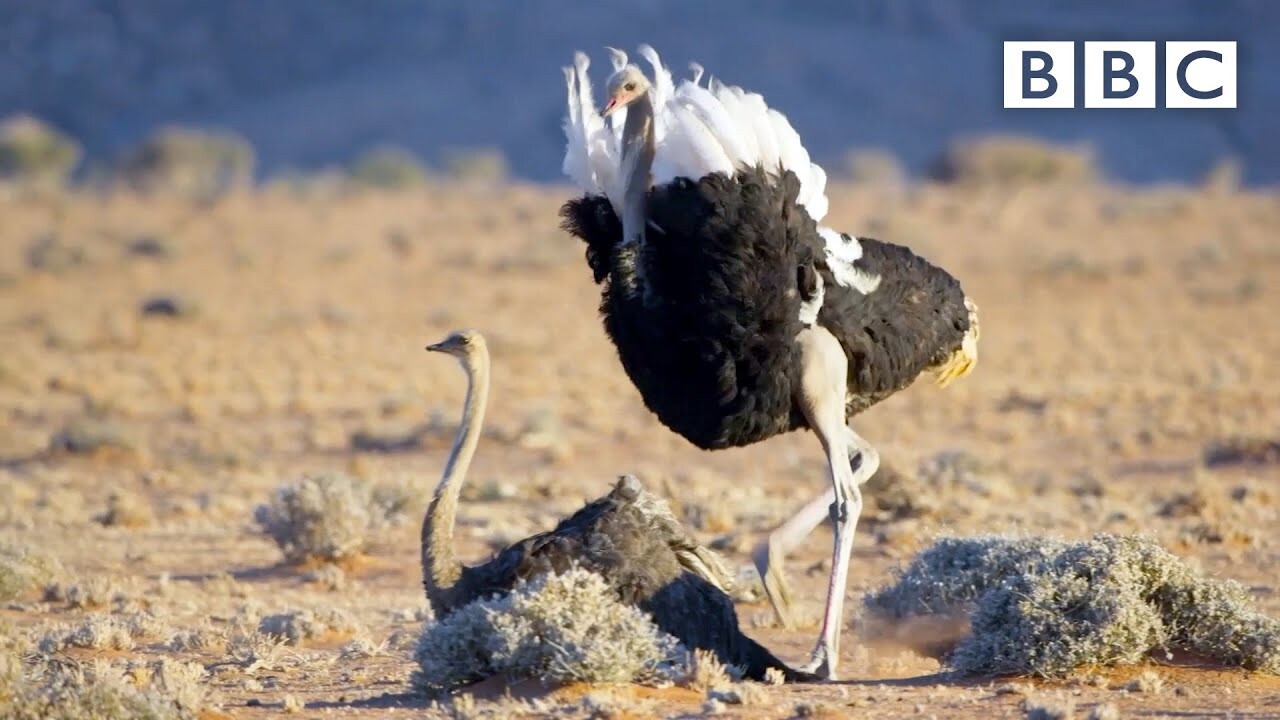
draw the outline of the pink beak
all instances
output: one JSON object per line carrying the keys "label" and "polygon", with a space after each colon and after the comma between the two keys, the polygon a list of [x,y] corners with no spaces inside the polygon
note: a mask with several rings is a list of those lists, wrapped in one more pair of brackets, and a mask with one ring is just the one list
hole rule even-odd
{"label": "pink beak", "polygon": [[602,117],[607,117],[622,106],[617,96],[613,96],[609,100],[602,113]]}

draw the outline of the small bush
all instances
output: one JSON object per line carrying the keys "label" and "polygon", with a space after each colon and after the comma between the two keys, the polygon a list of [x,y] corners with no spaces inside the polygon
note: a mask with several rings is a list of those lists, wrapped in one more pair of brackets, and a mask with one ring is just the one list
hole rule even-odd
{"label": "small bush", "polygon": [[0,716],[10,720],[187,720],[194,718],[207,699],[200,680],[204,673],[203,666],[168,660],[155,661],[144,668],[145,672],[129,672],[132,677],[147,677],[144,688],[129,683],[122,668],[103,662],[96,662],[86,666],[36,663],[24,665],[15,655],[0,651]]}
{"label": "small bush", "polygon": [[74,454],[92,454],[104,449],[114,449],[124,451],[137,451],[137,440],[119,424],[109,420],[78,419],[72,421],[51,436],[48,445],[50,452],[64,452]]}
{"label": "small bush", "polygon": [[1280,674],[1280,622],[1255,612],[1239,584],[1201,578],[1181,560],[1145,537],[1101,535],[1087,542],[1069,543],[1041,538],[1014,539],[991,537],[941,540],[917,556],[895,584],[867,597],[868,608],[887,618],[971,612],[971,632],[953,651],[949,661],[959,672],[975,674],[1029,674],[1058,677],[1080,666],[1138,662],[1155,649],[1170,647],[1186,650],[1232,665]]}
{"label": "small bush", "polygon": [[372,488],[360,481],[343,475],[321,475],[307,478],[295,484],[279,488],[271,502],[257,507],[254,517],[259,526],[272,537],[290,562],[299,562],[311,559],[326,561],[339,561],[359,554],[367,547],[369,533],[400,519],[404,508],[403,499]]}
{"label": "small bush", "polygon": [[351,633],[357,631],[358,627],[350,617],[337,609],[327,608],[317,612],[309,610],[291,611],[268,616],[261,619],[257,630],[262,634],[281,637],[293,646],[307,640],[314,639],[331,632],[340,633]]}
{"label": "small bush", "polygon": [[445,158],[445,168],[450,179],[462,183],[497,185],[505,182],[508,176],[508,168],[506,159],[502,152],[495,148],[473,148],[469,149],[457,149],[447,152]]}
{"label": "small bush", "polygon": [[0,122],[0,181],[11,182],[24,186],[39,188],[58,188],[64,186],[81,158],[81,149],[78,143],[55,129],[30,116],[18,116]]}
{"label": "small bush", "polygon": [[907,184],[908,174],[894,153],[888,150],[877,148],[861,148],[850,150],[846,155],[846,169],[850,180],[856,184],[894,188],[900,188]]}
{"label": "small bush", "polygon": [[49,581],[55,572],[55,564],[50,560],[38,554],[34,553],[24,546],[0,542],[0,601],[12,600],[20,595]]}
{"label": "small bush", "polygon": [[127,184],[142,193],[171,192],[202,199],[214,197],[234,188],[246,186],[252,183],[255,160],[252,146],[244,139],[233,133],[222,131],[215,132],[184,128],[167,128],[155,133],[125,157],[119,167],[117,176]]}
{"label": "small bush", "polygon": [[419,666],[411,681],[420,690],[437,693],[497,674],[540,680],[546,682],[628,683],[668,677],[677,668],[680,654],[677,641],[658,630],[649,617],[637,608],[621,604],[603,578],[578,567],[560,575],[546,575],[519,586],[507,596],[474,601],[424,629],[414,655]]}
{"label": "small bush", "polygon": [[351,180],[360,185],[372,188],[385,189],[400,189],[418,187],[426,182],[428,175],[417,156],[405,149],[392,146],[381,146],[369,150],[360,155],[351,166]]}
{"label": "small bush", "polygon": [[990,137],[974,140],[963,140],[952,143],[932,169],[931,176],[940,181],[974,185],[1079,184],[1086,184],[1098,178],[1098,172],[1092,150],[1087,147],[1071,147],[1055,145],[1038,139],[1021,137]]}

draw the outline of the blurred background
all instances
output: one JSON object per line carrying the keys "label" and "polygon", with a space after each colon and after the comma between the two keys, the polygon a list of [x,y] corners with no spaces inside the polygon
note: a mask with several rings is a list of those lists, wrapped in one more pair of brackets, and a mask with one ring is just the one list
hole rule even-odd
{"label": "blurred background", "polygon": [[[229,131],[246,142],[239,151],[258,179],[353,165],[373,146],[399,148],[434,169],[545,181],[559,179],[563,106],[560,69],[578,48],[594,55],[597,83],[607,74],[605,44],[632,51],[641,41],[653,44],[679,77],[694,59],[726,81],[757,90],[790,117],[816,159],[835,176],[857,174],[848,153],[868,146],[889,152],[912,177],[936,172],[941,153],[955,140],[993,134],[1025,134],[1092,149],[1100,172],[1121,182],[1196,181],[1225,158],[1236,158],[1245,184],[1280,181],[1280,80],[1262,69],[1278,65],[1280,45],[1268,39],[1280,26],[1280,4],[1263,0],[1050,0],[846,0],[719,2],[632,0],[605,3],[588,0],[473,1],[225,0],[2,0],[0,4],[0,116],[27,113],[66,134],[84,149],[75,177],[94,178],[137,158],[137,148],[160,128],[176,125]],[[1000,51],[1004,39],[1232,39],[1240,42],[1240,108],[1232,111],[1016,111],[1001,108]]]}

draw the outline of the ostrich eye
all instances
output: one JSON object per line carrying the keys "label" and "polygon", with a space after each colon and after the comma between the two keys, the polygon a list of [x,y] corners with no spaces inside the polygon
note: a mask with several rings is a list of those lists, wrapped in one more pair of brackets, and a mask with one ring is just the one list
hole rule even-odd
{"label": "ostrich eye", "polygon": [[624,85],[624,90],[629,92],[635,90],[635,82],[629,82]]}

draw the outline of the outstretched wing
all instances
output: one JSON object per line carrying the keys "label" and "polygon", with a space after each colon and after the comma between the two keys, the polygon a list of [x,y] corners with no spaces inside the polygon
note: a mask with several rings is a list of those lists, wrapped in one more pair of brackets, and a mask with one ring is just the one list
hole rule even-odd
{"label": "outstretched wing", "polygon": [[[652,171],[654,185],[662,185],[681,177],[696,181],[713,172],[729,175],[759,167],[777,180],[790,170],[800,182],[798,202],[815,221],[823,219],[829,206],[825,195],[826,173],[812,161],[798,134],[783,114],[769,107],[761,95],[713,79],[703,86],[701,66],[694,66],[694,78],[675,84],[655,49],[643,44],[638,50],[652,68],[654,78],[651,93],[654,109],[655,154]],[[564,70],[569,91],[564,172],[588,194],[604,194],[617,211],[621,206],[620,166],[621,156],[618,133],[622,120],[615,118],[613,128],[608,127],[594,105],[586,72],[588,65],[585,54],[577,53],[574,68]],[[614,65],[626,56],[614,51]]]}

